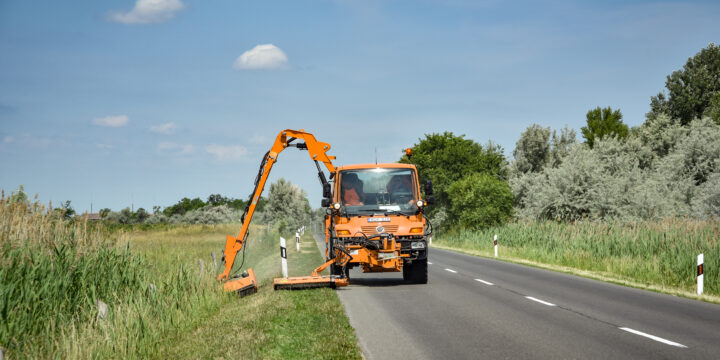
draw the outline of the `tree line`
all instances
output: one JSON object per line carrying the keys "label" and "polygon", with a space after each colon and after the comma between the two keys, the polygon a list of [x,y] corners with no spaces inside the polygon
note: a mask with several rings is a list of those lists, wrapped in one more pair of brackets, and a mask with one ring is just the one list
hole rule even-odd
{"label": "tree line", "polygon": [[[164,224],[198,223],[209,224],[226,223],[238,221],[247,204],[245,200],[228,197],[218,194],[210,194],[205,202],[199,197],[191,198],[184,197],[174,204],[166,207],[154,206],[152,212],[139,208],[133,211],[129,206],[118,211],[113,211],[108,208],[100,209],[99,214],[102,220],[115,224]],[[257,206],[257,211],[262,211],[267,203],[267,198],[261,197]]]}
{"label": "tree line", "polygon": [[448,229],[478,229],[502,224],[515,219],[574,221],[579,220],[615,220],[634,221],[675,217],[720,218],[720,47],[711,44],[693,57],[680,69],[666,77],[666,91],[651,97],[649,111],[643,124],[630,128],[624,123],[621,111],[610,107],[597,107],[586,112],[586,125],[581,128],[582,141],[578,140],[575,131],[566,127],[556,130],[533,123],[520,135],[510,160],[505,158],[502,148],[492,143],[484,145],[449,132],[426,135],[415,144],[412,158],[402,157],[399,161],[416,164],[421,178],[432,180],[436,191],[436,205],[430,211],[431,222],[436,226]]}

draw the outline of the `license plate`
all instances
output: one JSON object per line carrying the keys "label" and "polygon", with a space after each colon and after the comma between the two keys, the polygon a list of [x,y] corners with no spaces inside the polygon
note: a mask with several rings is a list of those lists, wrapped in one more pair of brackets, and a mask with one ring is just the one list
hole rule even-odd
{"label": "license plate", "polygon": [[388,217],[379,217],[377,218],[368,218],[368,222],[389,222],[390,220],[390,218]]}

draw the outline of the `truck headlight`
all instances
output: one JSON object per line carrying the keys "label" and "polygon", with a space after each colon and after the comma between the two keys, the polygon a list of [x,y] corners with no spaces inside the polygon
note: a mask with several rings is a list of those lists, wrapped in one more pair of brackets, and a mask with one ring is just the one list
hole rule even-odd
{"label": "truck headlight", "polygon": [[411,249],[415,250],[418,249],[424,249],[425,247],[425,242],[412,242],[411,245]]}

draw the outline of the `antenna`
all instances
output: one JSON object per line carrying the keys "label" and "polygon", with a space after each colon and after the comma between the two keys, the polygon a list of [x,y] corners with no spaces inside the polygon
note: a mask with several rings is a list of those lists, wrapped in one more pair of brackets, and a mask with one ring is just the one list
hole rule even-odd
{"label": "antenna", "polygon": [[375,161],[376,165],[378,164],[377,151],[377,147],[375,147]]}

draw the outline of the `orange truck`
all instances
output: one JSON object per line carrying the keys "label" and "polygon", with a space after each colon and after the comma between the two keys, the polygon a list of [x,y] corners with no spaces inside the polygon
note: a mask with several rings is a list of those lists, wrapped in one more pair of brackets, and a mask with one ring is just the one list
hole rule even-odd
{"label": "orange truck", "polygon": [[[331,274],[349,277],[348,270],[359,266],[363,272],[402,272],[405,280],[415,283],[427,283],[427,257],[428,251],[427,240],[429,223],[424,216],[424,211],[432,197],[423,200],[417,170],[412,164],[387,163],[389,164],[364,164],[339,167],[333,177],[334,181],[333,201],[325,217],[326,258],[330,260],[337,253],[336,248],[341,248],[340,254],[350,256],[347,262],[340,261],[331,267]],[[429,182],[425,189],[425,194],[433,194]]]}
{"label": "orange truck", "polygon": [[[318,170],[318,177],[323,189],[322,205],[326,210],[325,221],[325,261],[308,276],[275,278],[273,283],[274,289],[295,289],[348,286],[349,282],[349,270],[359,266],[363,272],[402,272],[405,281],[422,284],[427,283],[427,238],[431,233],[430,223],[424,215],[425,207],[433,202],[432,185],[428,180],[424,185],[425,198],[421,191],[417,170],[414,165],[396,163],[351,165],[336,168],[332,162],[336,158],[327,154],[330,149],[330,144],[317,141],[311,133],[288,129],[279,133],[272,147],[263,158],[255,182],[255,187],[242,217],[242,226],[238,236],[228,235],[223,253],[224,271],[218,277],[226,290],[236,292],[242,295],[257,292],[257,281],[252,269],[238,274],[243,266],[233,269],[237,254],[244,249],[250,222],[270,172],[280,153],[289,147],[308,151]],[[329,172],[329,182],[320,164],[324,164]],[[407,156],[412,156],[412,149],[405,149]],[[324,275],[320,273],[329,268],[329,274]]]}

